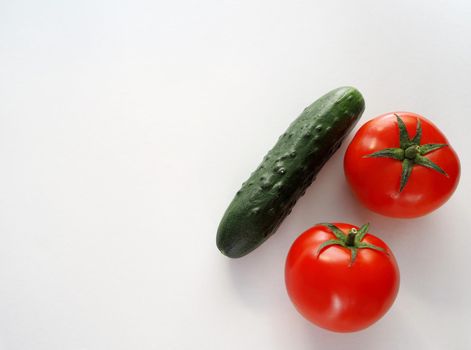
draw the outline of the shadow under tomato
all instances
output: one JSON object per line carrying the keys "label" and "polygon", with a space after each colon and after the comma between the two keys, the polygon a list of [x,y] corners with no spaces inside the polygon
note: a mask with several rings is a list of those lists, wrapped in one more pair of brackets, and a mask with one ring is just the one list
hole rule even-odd
{"label": "shadow under tomato", "polygon": [[[327,350],[347,349],[351,350],[388,349],[407,349],[412,347],[419,349],[429,349],[430,341],[425,337],[418,334],[416,330],[417,326],[405,311],[397,307],[392,310],[376,323],[366,329],[352,333],[338,333],[327,331],[306,322],[303,326],[304,341],[306,344],[306,348],[309,348],[308,344],[312,344],[311,348]],[[410,344],[410,339],[414,339],[414,344]]]}

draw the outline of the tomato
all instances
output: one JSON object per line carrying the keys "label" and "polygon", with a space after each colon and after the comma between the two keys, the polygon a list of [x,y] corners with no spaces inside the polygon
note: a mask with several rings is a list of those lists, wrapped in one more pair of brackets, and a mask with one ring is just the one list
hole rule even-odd
{"label": "tomato", "polygon": [[356,197],[369,209],[385,216],[408,218],[421,216],[431,212],[446,202],[457,187],[460,175],[460,163],[457,155],[446,138],[435,125],[425,118],[417,114],[406,112],[399,112],[382,115],[369,121],[360,128],[354,137],[346,151],[344,159],[344,168],[347,181]]}
{"label": "tomato", "polygon": [[295,240],[287,256],[285,270],[285,283],[290,298],[297,309],[306,319],[323,328],[338,332],[352,332],[366,328],[382,317],[393,304],[399,288],[399,270],[393,254],[387,245],[380,239],[367,233],[368,225],[364,225],[360,228],[343,222],[334,224],[319,224],[306,231]]}

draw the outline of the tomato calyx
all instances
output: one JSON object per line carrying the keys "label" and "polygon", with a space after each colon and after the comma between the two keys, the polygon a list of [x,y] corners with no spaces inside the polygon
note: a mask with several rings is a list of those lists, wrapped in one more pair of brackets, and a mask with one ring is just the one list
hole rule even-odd
{"label": "tomato calyx", "polygon": [[439,166],[424,156],[429,153],[438,149],[448,146],[447,144],[436,144],[432,143],[428,144],[420,144],[422,133],[422,129],[420,119],[417,117],[416,132],[415,136],[411,139],[408,134],[406,127],[402,119],[396,114],[397,121],[399,132],[400,144],[400,148],[386,148],[364,156],[364,158],[391,158],[402,162],[402,169],[399,192],[403,190],[408,181],[414,166],[417,165],[426,167],[438,172],[443,175],[448,177],[448,174]]}
{"label": "tomato calyx", "polygon": [[355,261],[358,251],[358,249],[362,249],[366,248],[375,250],[387,253],[384,249],[375,245],[362,241],[367,232],[369,227],[369,223],[362,225],[358,231],[356,228],[351,228],[347,234],[346,234],[336,226],[331,223],[322,223],[318,225],[326,226],[335,236],[337,238],[328,240],[324,242],[318,247],[317,252],[317,257],[319,257],[320,253],[326,248],[333,245],[339,245],[350,250],[351,254],[350,266],[352,266]]}

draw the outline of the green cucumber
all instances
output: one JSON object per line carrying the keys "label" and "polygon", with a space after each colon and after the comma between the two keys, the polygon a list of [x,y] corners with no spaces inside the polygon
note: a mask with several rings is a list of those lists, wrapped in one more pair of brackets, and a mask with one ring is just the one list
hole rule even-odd
{"label": "green cucumber", "polygon": [[237,193],[227,209],[218,228],[216,241],[218,249],[225,255],[232,258],[242,257],[256,248],[275,232],[283,220],[291,211],[296,202],[304,193],[324,164],[340,146],[342,141],[359,119],[365,107],[364,100],[359,91],[352,87],[340,87],[326,94],[306,108],[302,113],[291,125],[265,157],[263,161]]}

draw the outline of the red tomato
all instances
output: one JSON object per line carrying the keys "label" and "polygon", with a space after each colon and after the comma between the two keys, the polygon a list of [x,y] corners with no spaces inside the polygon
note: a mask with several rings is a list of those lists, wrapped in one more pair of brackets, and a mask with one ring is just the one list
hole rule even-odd
{"label": "red tomato", "polygon": [[[446,202],[457,187],[460,175],[460,165],[458,157],[446,138],[435,125],[420,115],[407,112],[398,112],[383,115],[369,121],[360,128],[349,145],[344,158],[344,167],[346,178],[356,197],[367,207],[371,210],[386,216],[407,218],[422,216],[436,209]],[[404,127],[401,139],[401,123]]]}
{"label": "red tomato", "polygon": [[297,310],[307,319],[320,327],[336,332],[352,332],[366,328],[382,317],[393,304],[399,288],[399,270],[392,252],[384,242],[375,236],[366,233],[369,225],[365,225],[360,229],[353,225],[342,223],[319,224],[311,228],[298,237],[288,253],[285,270],[285,280],[288,293]]}

